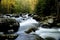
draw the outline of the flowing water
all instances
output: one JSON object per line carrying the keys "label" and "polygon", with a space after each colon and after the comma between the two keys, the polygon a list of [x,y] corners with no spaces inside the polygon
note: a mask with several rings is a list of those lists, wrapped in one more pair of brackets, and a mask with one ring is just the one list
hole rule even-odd
{"label": "flowing water", "polygon": [[[39,30],[36,30],[34,33],[42,37],[43,38],[48,37],[52,37],[56,39],[56,40],[60,39],[60,28],[56,29],[58,28],[53,29],[55,28],[50,29],[44,28],[39,28]],[[31,17],[31,18],[28,19],[23,21],[23,22],[20,23],[20,27],[17,33],[19,34],[20,33],[24,33],[24,31],[32,27],[38,27],[39,25],[38,26],[39,22],[38,22]]]}
{"label": "flowing water", "polygon": [[16,19],[20,24],[20,26],[17,32],[18,35],[19,33],[19,36],[14,40],[36,40],[34,39],[35,37],[36,36],[29,34],[27,34],[24,32],[30,28],[35,27],[39,30],[37,30],[33,33],[31,34],[36,34],[42,37],[42,38],[51,37],[55,38],[56,40],[60,40],[60,28],[43,28],[40,24],[39,22],[38,22],[34,19],[33,18],[26,15],[26,17],[20,17],[18,18],[12,17],[12,19]]}

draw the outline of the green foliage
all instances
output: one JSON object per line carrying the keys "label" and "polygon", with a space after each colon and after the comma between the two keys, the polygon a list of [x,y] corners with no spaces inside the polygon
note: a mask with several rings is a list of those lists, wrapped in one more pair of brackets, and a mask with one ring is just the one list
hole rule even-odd
{"label": "green foliage", "polygon": [[36,6],[35,13],[36,11],[37,15],[50,15],[52,13],[56,13],[56,4],[55,0],[37,0],[39,1],[37,5]]}
{"label": "green foliage", "polygon": [[50,15],[52,13],[56,13],[57,8],[56,10],[57,7],[56,4],[56,0],[46,0],[46,7],[44,13]]}
{"label": "green foliage", "polygon": [[13,1],[9,0],[2,0],[1,3],[0,8],[0,12],[4,14],[9,13],[9,14],[12,13],[21,13],[19,12],[25,13],[29,13],[31,9],[29,4],[28,1],[28,0],[23,1],[25,0],[11,0]]}
{"label": "green foliage", "polygon": [[[2,0],[1,3],[0,9],[1,11],[0,12],[2,13],[21,13],[19,12],[24,13],[33,13],[34,12],[35,6],[36,5],[38,0]],[[3,12],[2,11],[3,9]]]}
{"label": "green foliage", "polygon": [[23,5],[21,0],[19,0],[21,1],[17,0],[15,5],[15,9],[17,13],[22,12],[22,13],[29,12],[29,5],[27,4],[26,6],[26,3],[24,4]]}
{"label": "green foliage", "polygon": [[[56,13],[56,9],[55,0],[7,0],[9,1],[5,0],[2,0],[0,4],[0,12],[3,13],[21,13],[19,12],[26,13],[35,13],[39,15],[44,15],[42,14],[46,15],[50,15],[52,13]],[[36,6],[36,7],[35,8],[35,6]]]}
{"label": "green foliage", "polygon": [[15,12],[15,8],[14,10],[15,6],[14,8],[15,2],[14,0],[1,0],[0,5],[0,12],[4,14],[9,13],[14,13]]}
{"label": "green foliage", "polygon": [[38,0],[38,5],[37,3],[35,11],[38,15],[42,14],[42,13],[45,8],[45,4],[46,6],[45,0]]}

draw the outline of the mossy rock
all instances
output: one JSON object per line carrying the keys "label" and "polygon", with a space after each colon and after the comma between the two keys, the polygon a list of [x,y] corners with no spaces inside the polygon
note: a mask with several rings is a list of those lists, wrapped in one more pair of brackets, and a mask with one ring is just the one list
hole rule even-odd
{"label": "mossy rock", "polygon": [[13,33],[17,32],[19,27],[19,23],[14,19],[6,18],[0,18],[0,32],[9,33]]}

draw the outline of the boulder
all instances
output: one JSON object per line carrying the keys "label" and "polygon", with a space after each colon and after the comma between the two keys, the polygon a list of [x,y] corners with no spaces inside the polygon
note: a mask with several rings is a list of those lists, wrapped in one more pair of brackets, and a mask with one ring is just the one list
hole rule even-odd
{"label": "boulder", "polygon": [[5,18],[0,18],[0,32],[6,33],[6,34],[10,33],[14,33],[18,31],[19,25],[19,24],[15,19]]}
{"label": "boulder", "polygon": [[31,27],[33,28],[29,28],[26,32],[25,30],[25,33],[30,34],[28,33],[34,32],[39,29],[36,27]]}
{"label": "boulder", "polygon": [[40,16],[36,15],[34,15],[33,18],[34,19],[37,21],[40,21],[41,20]]}

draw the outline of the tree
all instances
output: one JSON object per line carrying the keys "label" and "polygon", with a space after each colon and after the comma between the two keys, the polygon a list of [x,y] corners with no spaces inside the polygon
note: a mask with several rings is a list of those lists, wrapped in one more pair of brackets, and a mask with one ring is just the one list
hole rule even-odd
{"label": "tree", "polygon": [[56,8],[56,1],[54,0],[46,0],[46,8],[44,10],[45,15],[48,14],[46,15],[51,15],[51,13],[56,13],[57,9]]}
{"label": "tree", "polygon": [[38,4],[36,5],[35,12],[37,15],[42,15],[44,9],[45,9],[46,4],[45,1],[47,0],[38,0]]}
{"label": "tree", "polygon": [[0,1],[1,3],[1,0]]}
{"label": "tree", "polygon": [[51,15],[51,13],[56,13],[56,4],[55,0],[37,0],[39,1],[36,7],[35,13],[36,11],[37,15],[41,15],[42,14],[46,16]]}
{"label": "tree", "polygon": [[[15,2],[15,0],[1,0],[1,3],[0,12],[4,14],[9,13],[14,13],[12,11],[16,12],[13,10],[15,10],[14,8]],[[3,10],[3,11],[2,12],[2,10]]]}
{"label": "tree", "polygon": [[22,12],[23,13],[27,12],[28,13],[32,13],[34,11],[35,7],[36,3],[37,5],[37,0],[16,0],[16,4],[15,8],[17,12]]}

